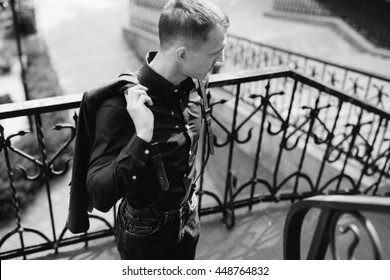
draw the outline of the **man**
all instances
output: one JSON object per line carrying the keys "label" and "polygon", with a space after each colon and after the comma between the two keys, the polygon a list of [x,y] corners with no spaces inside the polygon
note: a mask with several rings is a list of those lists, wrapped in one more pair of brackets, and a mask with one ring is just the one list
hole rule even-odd
{"label": "man", "polygon": [[[224,62],[224,51],[229,23],[228,17],[217,7],[207,0],[171,0],[165,6],[159,20],[160,51],[148,53],[145,63],[136,73],[139,84],[127,89],[124,94],[107,100],[101,105],[97,112],[95,138],[90,159],[87,177],[87,188],[91,205],[100,211],[108,211],[119,199],[123,198],[118,211],[116,233],[117,245],[122,259],[194,259],[200,229],[195,197],[190,195],[190,189],[195,177],[195,157],[202,119],[201,100],[198,90],[199,85],[197,79],[206,79],[208,74],[216,64]],[[164,186],[163,177],[167,178],[169,186]]]}

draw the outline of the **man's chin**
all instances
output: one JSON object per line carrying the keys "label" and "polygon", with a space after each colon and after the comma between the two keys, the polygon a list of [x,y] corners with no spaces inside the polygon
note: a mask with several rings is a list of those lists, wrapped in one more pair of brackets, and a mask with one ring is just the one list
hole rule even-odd
{"label": "man's chin", "polygon": [[198,75],[195,77],[190,77],[194,79],[206,80],[211,73],[211,71],[203,75]]}
{"label": "man's chin", "polygon": [[212,72],[213,71],[210,71],[204,74],[200,74],[189,76],[190,78],[195,79],[206,80]]}

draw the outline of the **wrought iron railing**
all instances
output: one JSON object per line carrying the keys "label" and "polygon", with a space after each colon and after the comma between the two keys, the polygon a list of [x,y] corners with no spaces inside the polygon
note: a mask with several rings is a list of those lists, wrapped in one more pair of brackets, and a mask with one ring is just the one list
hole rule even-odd
{"label": "wrought iron railing", "polygon": [[[216,100],[212,105],[214,112],[223,112],[215,120],[217,127],[216,146],[227,149],[226,158],[218,158],[220,162],[226,162],[226,186],[222,201],[212,194],[219,206],[201,209],[202,214],[224,211],[227,226],[234,226],[234,209],[247,206],[251,208],[252,204],[262,201],[292,200],[323,193],[361,193],[377,195],[389,176],[389,132],[388,128],[389,114],[358,99],[352,98],[335,89],[320,83],[294,71],[286,69],[282,71],[272,71],[261,75],[256,74],[230,80],[226,78],[218,82],[211,80],[211,86],[225,86],[234,83],[236,93],[229,99]],[[254,168],[249,168],[241,162],[233,162],[240,157],[240,149],[252,155],[248,163]],[[225,113],[220,106],[230,104],[233,115]],[[231,119],[223,118],[231,115]]]}
{"label": "wrought iron railing", "polygon": [[222,68],[222,72],[232,72],[247,69],[266,69],[274,67],[285,66],[337,89],[349,95],[363,100],[368,103],[380,108],[386,111],[390,110],[390,72],[386,75],[380,75],[335,63],[309,56],[304,55],[284,49],[261,43],[255,42],[245,38],[230,35],[226,47],[226,61]]}
{"label": "wrought iron railing", "polygon": [[334,0],[274,0],[274,9],[280,11],[284,12],[305,14],[323,16],[332,16],[337,17],[343,20],[357,31],[368,40],[378,47],[386,48],[390,48],[390,41],[389,20],[388,15],[390,11],[390,4],[388,1],[378,0],[346,0],[342,1]]}
{"label": "wrought iron railing", "polygon": [[[57,253],[59,247],[83,242],[87,245],[89,240],[104,237],[112,234],[112,227],[110,223],[98,216],[92,214],[90,218],[100,220],[107,225],[108,230],[101,230],[75,237],[63,238],[67,230],[64,227],[59,235],[57,234],[58,224],[55,214],[52,196],[52,187],[51,182],[53,178],[64,175],[68,170],[68,163],[71,158],[66,162],[60,171],[56,165],[59,158],[72,143],[76,132],[74,124],[58,124],[53,127],[53,133],[68,130],[69,134],[63,143],[56,143],[55,151],[49,154],[46,139],[48,130],[43,124],[43,119],[52,117],[50,113],[79,107],[81,95],[73,95],[35,100],[12,104],[0,105],[0,120],[7,120],[24,116],[30,116],[34,123],[33,130],[24,130],[14,133],[7,132],[7,128],[12,131],[14,126],[10,121],[5,128],[0,123],[0,151],[5,163],[5,170],[1,172],[7,172],[9,188],[1,187],[2,192],[10,191],[12,208],[9,212],[7,221],[15,222],[15,227],[8,223],[4,226],[10,230],[0,238],[0,247],[2,251],[0,255],[1,259],[15,258],[21,256],[26,259],[27,255],[47,250],[52,250]],[[24,226],[19,205],[19,198],[18,185],[25,184],[31,181],[38,182],[44,186],[47,197],[49,217],[48,223],[50,229],[44,230],[34,227]],[[32,154],[20,148],[18,144],[21,138],[29,134],[35,134],[36,142],[29,145],[38,147],[38,154]],[[17,165],[13,162],[18,157],[30,163],[29,167]],[[22,174],[23,180],[16,182],[15,177],[17,172]],[[47,213],[39,213],[37,220],[45,219]],[[19,240],[19,245],[14,239],[16,235]],[[68,209],[60,209],[64,213]],[[77,115],[73,118],[77,121]],[[7,246],[6,242],[12,243]],[[21,121],[20,117],[16,122]]]}
{"label": "wrought iron railing", "polygon": [[[216,155],[212,157],[200,182],[198,194],[201,215],[222,213],[227,227],[233,227],[235,222],[235,208],[251,207],[261,202],[293,201],[319,194],[339,193],[377,195],[386,195],[384,190],[389,172],[390,146],[388,126],[390,118],[388,113],[289,69],[281,69],[273,71],[248,71],[210,76],[212,111],[216,141]],[[14,211],[10,214],[16,223],[0,240],[0,259],[23,257],[40,251],[51,250],[56,253],[60,247],[82,242],[88,245],[89,240],[113,235],[115,207],[111,219],[93,215],[104,228],[99,227],[81,235],[66,237],[67,231],[64,227],[60,231],[56,230],[60,221],[56,220],[51,194],[51,179],[65,172],[53,168],[58,157],[66,147],[70,145],[75,136],[75,124],[57,124],[55,130],[69,130],[69,137],[62,143],[57,144],[58,149],[49,157],[46,151],[45,130],[41,122],[47,113],[79,108],[81,95],[73,95],[0,106],[0,120],[32,115],[35,125],[34,131],[40,154],[33,156],[17,148],[17,138],[25,137],[25,131],[10,135],[2,126],[0,132],[0,155],[5,160],[8,177],[7,188],[11,192]],[[18,205],[18,196],[14,178],[17,171],[11,159],[10,154],[16,154],[27,159],[38,171],[39,176],[29,176],[31,180],[41,180],[44,184],[49,207],[51,232],[47,233],[31,227],[25,226]],[[27,246],[26,235],[37,235],[41,240]],[[7,245],[14,236],[19,236],[19,245]],[[210,183],[209,174],[221,176]],[[229,94],[234,87],[235,95]]]}
{"label": "wrought iron railing", "polygon": [[[386,235],[381,235],[382,231],[383,221],[388,220],[388,216],[390,212],[390,198],[358,196],[317,196],[300,201],[292,206],[287,215],[284,236],[284,259],[299,259],[303,258],[312,259],[388,259],[388,232],[386,230]],[[311,234],[304,230],[305,217],[312,215],[314,209],[319,210],[317,224],[312,227],[316,229]],[[305,251],[301,240],[304,240],[301,235],[305,236],[305,239],[310,241]]]}

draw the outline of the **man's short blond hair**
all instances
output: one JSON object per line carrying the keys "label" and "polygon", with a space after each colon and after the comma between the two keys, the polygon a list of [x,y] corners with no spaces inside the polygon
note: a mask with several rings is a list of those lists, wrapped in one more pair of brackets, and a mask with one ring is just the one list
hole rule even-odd
{"label": "man's short blond hair", "polygon": [[191,46],[196,47],[207,41],[210,31],[218,25],[222,26],[226,28],[229,26],[229,18],[221,9],[211,2],[206,0],[170,0],[165,6],[161,14],[159,21],[159,35],[160,45],[162,49],[168,48],[170,46],[178,39],[184,39]]}

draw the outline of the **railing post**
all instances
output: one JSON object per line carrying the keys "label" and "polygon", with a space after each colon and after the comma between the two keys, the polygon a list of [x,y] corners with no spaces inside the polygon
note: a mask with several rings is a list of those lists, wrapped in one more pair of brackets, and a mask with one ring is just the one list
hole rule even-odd
{"label": "railing post", "polygon": [[233,157],[234,142],[236,141],[237,137],[236,125],[237,121],[238,107],[239,101],[240,99],[241,85],[239,82],[236,87],[235,101],[233,115],[231,129],[231,131],[228,137],[229,137],[229,147],[228,160],[226,174],[225,188],[224,201],[224,205],[226,208],[226,205],[231,202],[228,202],[228,194],[231,192],[228,189],[230,185],[229,178],[228,174],[231,173],[231,172]]}
{"label": "railing post", "polygon": [[[12,203],[14,208],[16,221],[16,227],[11,233],[16,232],[18,233],[21,246],[23,259],[26,259],[24,238],[23,237],[23,229],[21,225],[21,221],[19,204],[17,199],[16,188],[14,182],[14,175],[12,171],[12,168],[8,152],[8,146],[10,143],[9,138],[5,139],[4,134],[4,128],[0,123],[0,152],[3,151],[8,175],[9,183],[11,194]],[[0,241],[0,249],[4,243],[7,239],[9,235],[5,235]]]}
{"label": "railing post", "polygon": [[[251,194],[250,196],[251,200],[253,199],[255,188],[256,183],[255,181],[257,177],[257,171],[261,153],[261,145],[263,141],[263,135],[268,106],[270,102],[270,97],[269,93],[270,87],[270,81],[269,79],[266,87],[265,98],[261,97],[261,101],[260,108],[262,105],[263,109],[262,116],[261,120],[259,133],[259,137],[256,150],[254,165],[254,168],[252,178]],[[251,212],[252,208],[252,204],[249,205],[249,209]]]}
{"label": "railing post", "polygon": [[287,131],[289,126],[289,122],[293,105],[295,97],[296,92],[298,87],[298,80],[295,80],[294,83],[291,96],[289,108],[286,120],[283,120],[282,126],[283,132],[282,138],[279,147],[280,147],[278,153],[274,171],[273,176],[273,186],[274,190],[272,190],[276,193],[278,189],[278,183],[277,178],[280,165],[281,157],[282,157],[283,149],[285,148],[286,142]]}
{"label": "railing post", "polygon": [[43,176],[49,207],[49,212],[50,216],[51,226],[53,237],[53,241],[55,253],[58,253],[57,238],[55,227],[55,224],[53,210],[51,195],[51,188],[50,184],[49,179],[51,172],[50,167],[47,160],[47,153],[44,136],[42,122],[40,114],[36,114],[35,117],[36,130],[38,146],[41,153],[41,160],[42,164],[40,167],[40,171]]}

